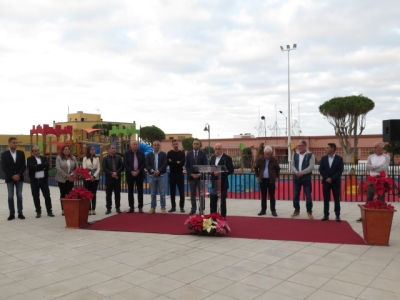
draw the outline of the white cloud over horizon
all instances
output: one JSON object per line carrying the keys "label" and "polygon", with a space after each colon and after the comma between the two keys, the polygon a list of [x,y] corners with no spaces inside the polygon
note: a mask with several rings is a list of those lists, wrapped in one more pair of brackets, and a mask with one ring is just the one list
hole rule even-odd
{"label": "white cloud over horizon", "polygon": [[375,101],[375,109],[367,114],[367,126],[364,133],[381,133],[382,119],[399,119],[400,89],[400,23],[398,19],[400,9],[395,0],[371,1],[319,1],[313,0],[261,1],[126,1],[84,0],[52,1],[48,0],[10,1],[0,0],[0,97],[3,114],[0,120],[2,134],[28,134],[32,125],[66,121],[68,112],[101,113],[104,121],[137,122],[141,126],[157,125],[167,133],[190,133],[199,138],[205,138],[204,123],[211,124],[211,138],[227,138],[240,133],[259,134],[255,128],[259,123],[261,114],[265,116],[267,126],[273,126],[276,120],[283,136],[285,132],[285,118],[277,111],[282,110],[287,116],[287,52],[280,52],[280,46],[297,44],[297,51],[290,51],[290,81],[293,119],[299,123],[303,136],[334,134],[333,128],[319,112],[318,107],[325,101],[337,96],[362,94]]}

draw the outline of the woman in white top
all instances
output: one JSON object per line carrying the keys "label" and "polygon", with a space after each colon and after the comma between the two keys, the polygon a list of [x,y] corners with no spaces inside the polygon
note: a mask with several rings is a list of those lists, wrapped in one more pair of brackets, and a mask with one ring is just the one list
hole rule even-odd
{"label": "woman in white top", "polygon": [[82,167],[89,170],[91,175],[90,179],[84,180],[84,187],[88,190],[92,192],[94,196],[91,200],[89,215],[96,215],[95,208],[96,210],[96,194],[99,182],[100,166],[99,158],[95,154],[95,147],[89,146],[86,150],[86,156],[83,158]]}
{"label": "woman in white top", "polygon": [[[60,192],[60,199],[64,198],[73,188],[75,178],[74,174],[74,170],[78,167],[77,159],[71,154],[71,150],[69,145],[64,145],[61,150],[60,155],[57,156],[56,161],[56,166],[57,172],[55,176],[55,180],[59,183],[58,184]],[[62,216],[64,215],[63,206],[61,201]]]}

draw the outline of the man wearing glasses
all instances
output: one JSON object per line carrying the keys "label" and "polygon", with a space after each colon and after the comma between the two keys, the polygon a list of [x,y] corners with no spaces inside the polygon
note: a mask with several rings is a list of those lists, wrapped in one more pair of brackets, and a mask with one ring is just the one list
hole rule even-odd
{"label": "man wearing glasses", "polygon": [[294,195],[293,204],[294,208],[294,212],[290,217],[295,217],[299,216],[300,212],[300,206],[299,202],[301,187],[303,187],[304,192],[306,196],[306,204],[307,214],[309,219],[313,219],[312,210],[313,205],[311,195],[312,189],[311,182],[311,178],[312,172],[314,168],[315,162],[315,156],[311,152],[307,150],[307,144],[305,140],[300,140],[296,146],[297,152],[294,153],[292,161],[291,169],[293,173]]}

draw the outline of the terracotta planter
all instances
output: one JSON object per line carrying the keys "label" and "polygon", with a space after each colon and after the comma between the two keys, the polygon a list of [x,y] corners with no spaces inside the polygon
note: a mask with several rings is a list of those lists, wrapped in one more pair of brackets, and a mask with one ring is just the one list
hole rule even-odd
{"label": "terracotta planter", "polygon": [[61,199],[63,206],[66,224],[66,228],[80,228],[87,225],[88,221],[89,207],[90,201],[85,201],[78,199]]}
{"label": "terracotta planter", "polygon": [[392,223],[393,218],[394,210],[378,209],[369,209],[364,207],[364,205],[359,205],[361,212],[363,230],[364,238],[365,243],[371,245],[382,245],[389,246],[389,241]]}

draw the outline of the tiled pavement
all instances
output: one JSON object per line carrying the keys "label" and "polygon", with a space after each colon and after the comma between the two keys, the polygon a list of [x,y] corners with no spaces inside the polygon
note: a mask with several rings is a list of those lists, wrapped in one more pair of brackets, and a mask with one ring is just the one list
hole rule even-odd
{"label": "tiled pavement", "polygon": [[[295,299],[326,300],[376,299],[383,300],[400,299],[400,204],[394,203],[397,209],[392,230],[390,247],[311,243],[284,241],[202,237],[139,233],[112,232],[66,229],[64,219],[60,216],[59,193],[58,188],[51,188],[55,218],[51,218],[44,214],[41,219],[36,219],[29,184],[24,186],[24,213],[27,220],[6,221],[8,214],[6,185],[2,183],[0,189],[2,203],[0,211],[0,299],[26,300],[53,299],[205,299],[209,300],[254,299],[291,300]],[[234,200],[228,199],[228,214],[254,216],[259,212],[260,202],[255,200]],[[362,233],[361,224],[354,222],[360,215],[357,203],[342,203],[342,219],[348,221],[358,233]],[[277,208],[279,217],[288,218],[292,212],[291,201],[278,201]],[[105,193],[101,191],[98,195],[97,216],[90,216],[90,220],[104,218]],[[314,202],[314,214],[316,218],[322,218],[322,202]],[[127,209],[127,194],[122,194],[122,209]],[[149,197],[145,196],[145,208],[148,209]],[[307,217],[303,211],[300,218]],[[191,202],[186,202],[187,209]]]}

